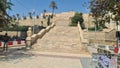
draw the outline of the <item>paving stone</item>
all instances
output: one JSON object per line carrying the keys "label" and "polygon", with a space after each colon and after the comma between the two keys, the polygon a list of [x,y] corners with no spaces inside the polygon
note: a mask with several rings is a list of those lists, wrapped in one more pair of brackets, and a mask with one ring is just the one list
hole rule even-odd
{"label": "paving stone", "polygon": [[63,52],[70,53],[76,53],[80,54],[81,53],[86,53],[82,51],[84,50],[81,50],[81,45],[79,36],[79,32],[77,27],[72,27],[68,26],[69,22],[67,21],[58,21],[57,23],[56,21],[56,26],[43,36],[43,38],[38,40],[36,44],[34,45],[33,46],[33,50],[37,51],[38,49],[38,51],[53,52],[58,52],[65,53]]}

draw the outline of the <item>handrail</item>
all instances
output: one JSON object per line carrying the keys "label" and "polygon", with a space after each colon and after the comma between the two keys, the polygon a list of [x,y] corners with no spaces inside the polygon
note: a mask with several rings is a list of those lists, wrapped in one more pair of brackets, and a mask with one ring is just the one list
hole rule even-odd
{"label": "handrail", "polygon": [[86,43],[88,43],[87,39],[84,39],[83,35],[83,31],[82,31],[79,21],[77,27],[78,25],[78,27],[80,38],[81,42]]}

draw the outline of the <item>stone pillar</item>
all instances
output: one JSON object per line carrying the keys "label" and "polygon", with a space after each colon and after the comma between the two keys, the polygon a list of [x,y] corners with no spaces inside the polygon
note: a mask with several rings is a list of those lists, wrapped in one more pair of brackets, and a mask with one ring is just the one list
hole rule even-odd
{"label": "stone pillar", "polygon": [[29,27],[27,32],[26,45],[26,49],[31,49],[31,41],[32,43],[31,39],[32,41],[31,37],[32,35],[32,31],[31,27]]}

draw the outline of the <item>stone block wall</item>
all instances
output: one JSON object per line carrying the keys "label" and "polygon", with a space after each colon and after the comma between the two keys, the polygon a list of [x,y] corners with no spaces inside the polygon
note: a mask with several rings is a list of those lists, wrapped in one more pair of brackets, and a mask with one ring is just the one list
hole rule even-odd
{"label": "stone block wall", "polygon": [[20,26],[31,26],[35,25],[42,26],[46,27],[47,25],[47,19],[43,19],[41,18],[37,19],[33,20],[35,19],[29,19],[29,18],[25,20],[20,20],[19,23]]}
{"label": "stone block wall", "polygon": [[116,30],[115,29],[111,29],[109,32],[105,32],[105,39],[108,40],[115,40],[116,39],[115,35],[116,37],[115,33],[116,35]]}
{"label": "stone block wall", "polygon": [[[105,31],[107,32],[103,31],[98,31],[100,32],[97,31],[95,36],[95,32],[91,32],[87,33],[90,34],[88,36],[88,40],[89,38],[90,43],[94,44],[95,43],[99,44],[112,45],[116,43],[116,37],[115,36],[116,32],[115,34],[116,30],[114,29],[110,30]],[[95,40],[96,37],[96,42]]]}
{"label": "stone block wall", "polygon": [[[17,31],[8,31],[7,30],[8,36],[12,36],[10,37],[15,36],[17,35]],[[2,31],[1,33],[0,31],[0,35],[5,35],[6,31]],[[21,32],[18,32],[18,36],[22,35],[21,34]]]}

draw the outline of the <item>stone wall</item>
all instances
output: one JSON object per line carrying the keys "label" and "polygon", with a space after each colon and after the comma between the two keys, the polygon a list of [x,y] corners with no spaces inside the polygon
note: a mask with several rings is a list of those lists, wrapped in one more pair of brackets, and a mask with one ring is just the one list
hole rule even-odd
{"label": "stone wall", "polygon": [[[37,25],[41,26],[42,25],[46,27],[47,25],[47,19],[44,19],[40,18],[38,19],[34,19],[36,20],[32,19],[20,20],[19,23],[20,26],[30,26]],[[42,24],[42,22],[43,22],[43,23]]]}
{"label": "stone wall", "polygon": [[[33,26],[35,24],[35,25],[42,25],[46,27],[47,26],[47,18],[46,19],[41,18],[42,17],[42,13],[41,16],[39,17],[39,19],[35,18],[35,21],[34,21],[34,19],[31,19],[28,16],[26,20],[23,19],[19,21],[19,24],[20,26]],[[60,21],[60,20],[70,20],[70,18],[74,16],[75,13],[74,11],[70,11],[70,12],[62,12],[62,13],[56,13],[54,18],[54,22],[56,22],[56,21]],[[84,22],[86,27],[93,27],[94,26],[94,23],[92,23],[93,19],[92,17],[88,16],[88,14],[83,14]],[[51,13],[45,13],[45,15],[51,15]],[[43,24],[41,22],[43,21]],[[88,18],[89,17],[89,18]],[[52,20],[51,20],[52,21]],[[34,23],[35,22],[35,23]]]}
{"label": "stone wall", "polygon": [[112,29],[106,32],[105,33],[105,38],[106,44],[112,44],[112,45],[116,44],[116,30],[114,29]]}
{"label": "stone wall", "polygon": [[[8,31],[7,30],[8,36],[12,36],[10,37],[15,36],[17,35],[17,31]],[[1,33],[0,31],[0,35],[5,35],[6,31],[2,31]],[[18,32],[18,36],[22,35],[21,34],[21,32]]]}
{"label": "stone wall", "polygon": [[116,31],[115,29],[111,29],[109,32],[105,32],[105,36],[106,40],[115,40],[116,39],[115,35]]}
{"label": "stone wall", "polygon": [[[111,29],[113,30],[101,31],[97,31],[96,33],[91,31],[89,31],[88,36],[88,38],[91,44],[97,43],[98,44],[112,45],[116,43],[115,40],[116,40],[115,33],[116,32],[115,29]],[[83,34],[86,35],[86,33]],[[95,42],[95,40],[96,40],[96,41]]]}
{"label": "stone wall", "polygon": [[100,44],[105,44],[105,33],[103,32],[95,32],[97,33],[93,32],[89,32],[88,39],[90,44],[95,44],[93,43]]}
{"label": "stone wall", "polygon": [[[67,20],[74,16],[75,14],[75,12],[73,11],[71,11],[69,12],[56,13],[55,15],[55,19],[54,17],[55,21],[60,20]],[[92,17],[89,16],[89,18],[88,18],[88,14],[83,14],[84,22],[87,27],[89,23],[89,26],[93,26],[94,24],[92,22]],[[52,13],[46,13],[46,15],[50,15]],[[42,15],[42,14],[41,13],[41,15]]]}

